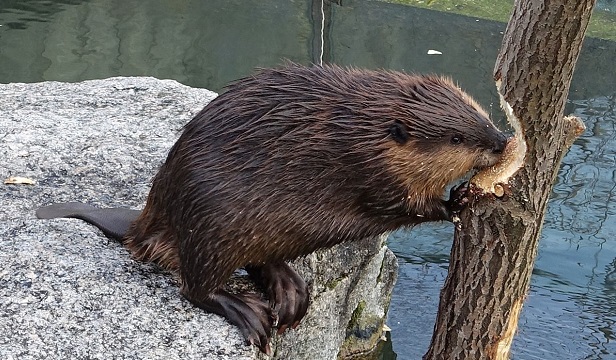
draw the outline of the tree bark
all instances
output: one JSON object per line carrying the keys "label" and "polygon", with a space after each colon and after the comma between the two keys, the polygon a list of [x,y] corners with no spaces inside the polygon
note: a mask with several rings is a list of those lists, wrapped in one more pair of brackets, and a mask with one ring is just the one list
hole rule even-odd
{"label": "tree bark", "polygon": [[470,206],[461,213],[454,237],[448,276],[441,292],[438,314],[431,345],[424,359],[506,359],[517,327],[518,318],[529,284],[548,198],[562,158],[577,136],[583,132],[584,126],[578,118],[563,117],[564,108],[574,67],[581,49],[583,39],[595,0],[516,0],[514,11],[508,25],[496,64],[494,76],[501,99],[501,104],[516,133],[507,148],[507,154],[501,164],[472,178]]}

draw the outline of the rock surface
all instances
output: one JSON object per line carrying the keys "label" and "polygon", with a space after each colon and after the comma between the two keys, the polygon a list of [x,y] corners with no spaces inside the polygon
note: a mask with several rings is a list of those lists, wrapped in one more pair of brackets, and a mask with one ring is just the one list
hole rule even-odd
{"label": "rock surface", "polygon": [[[36,207],[54,202],[79,201],[102,207],[142,208],[153,176],[185,123],[217,94],[210,91],[186,87],[174,81],[149,78],[113,78],[71,84],[54,82],[0,85],[0,178],[23,177],[34,181],[33,185],[0,183],[0,356],[4,359],[202,359],[245,359],[268,358],[252,347],[246,346],[238,330],[221,317],[198,310],[180,296],[173,275],[162,271],[155,266],[134,261],[120,244],[106,238],[92,226],[74,219],[39,220],[33,215]],[[311,286],[311,305],[308,315],[299,327],[275,338],[272,348],[276,359],[335,359],[341,350],[346,354],[359,352],[371,347],[380,336],[397,270],[396,259],[379,238],[340,246],[297,260],[294,264]]]}

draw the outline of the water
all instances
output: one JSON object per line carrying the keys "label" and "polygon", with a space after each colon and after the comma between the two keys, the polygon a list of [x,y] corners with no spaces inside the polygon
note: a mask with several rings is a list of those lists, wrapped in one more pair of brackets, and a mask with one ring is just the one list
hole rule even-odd
{"label": "water", "polygon": [[[320,22],[311,1],[185,0],[98,0],[84,1],[0,0],[0,82],[73,81],[122,75],[144,75],[175,79],[185,84],[220,91],[225,83],[250,73],[255,66],[276,66],[284,58],[303,63],[319,61],[321,44]],[[512,359],[616,359],[616,163],[616,43],[587,38],[577,65],[567,110],[581,117],[589,130],[575,143],[565,158],[550,202],[530,291],[521,316],[518,333],[512,348]],[[491,74],[505,24],[379,2],[359,1],[342,1],[325,9],[324,61],[374,68],[387,68],[448,74],[483,103],[498,123],[502,122]],[[453,230],[449,224],[430,224],[394,234],[388,243],[400,258],[400,276],[393,296],[388,323],[392,329],[393,350],[400,359],[420,359],[429,344],[437,307],[439,291],[445,278]],[[443,55],[426,55],[429,49],[441,51]],[[383,357],[396,357],[390,352]]]}

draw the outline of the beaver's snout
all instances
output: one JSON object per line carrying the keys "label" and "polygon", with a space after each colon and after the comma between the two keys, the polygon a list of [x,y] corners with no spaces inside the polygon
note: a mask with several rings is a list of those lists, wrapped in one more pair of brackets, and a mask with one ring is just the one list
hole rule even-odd
{"label": "beaver's snout", "polygon": [[508,141],[507,137],[503,134],[499,134],[492,147],[492,153],[496,155],[498,155],[502,154],[506,146]]}

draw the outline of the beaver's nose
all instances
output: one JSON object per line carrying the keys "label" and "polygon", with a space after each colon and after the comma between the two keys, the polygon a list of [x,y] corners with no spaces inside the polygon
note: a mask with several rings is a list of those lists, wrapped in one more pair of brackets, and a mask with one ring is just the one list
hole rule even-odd
{"label": "beaver's nose", "polygon": [[495,154],[502,154],[506,146],[507,142],[507,138],[505,135],[501,134],[498,138],[494,143],[492,148],[492,152]]}

